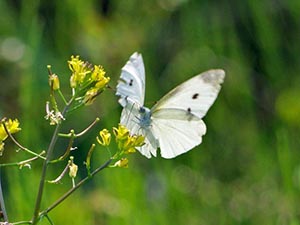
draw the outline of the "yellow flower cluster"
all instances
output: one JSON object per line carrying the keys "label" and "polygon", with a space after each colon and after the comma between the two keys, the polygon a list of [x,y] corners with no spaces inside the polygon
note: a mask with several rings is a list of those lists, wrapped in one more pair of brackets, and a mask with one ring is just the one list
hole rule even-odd
{"label": "yellow flower cluster", "polygon": [[[128,166],[128,159],[126,158],[119,158],[125,154],[133,153],[136,152],[136,147],[141,147],[144,143],[145,138],[143,136],[139,135],[130,135],[130,133],[128,129],[124,126],[120,124],[119,123],[118,128],[114,127],[113,129],[113,133],[118,147],[118,151],[114,157],[112,158],[116,159],[120,159],[112,166],[115,167],[120,167],[127,168]],[[104,129],[99,132],[99,136],[97,138],[98,143],[103,146],[107,146],[110,144],[111,140],[111,135],[107,129]]]}
{"label": "yellow flower cluster", "polygon": [[84,100],[85,104],[91,104],[94,100],[97,95],[105,88],[110,80],[110,77],[105,77],[105,72],[102,66],[98,65],[92,65],[87,62],[80,60],[79,56],[73,57],[75,56],[71,56],[71,60],[67,62],[72,73],[70,80],[70,86],[75,89],[84,90],[85,92]]}
{"label": "yellow flower cluster", "polygon": [[12,134],[17,132],[21,130],[21,128],[19,126],[19,121],[17,119],[13,120],[10,119],[6,121],[1,121],[2,123],[0,125],[0,155],[2,155],[4,148],[4,142],[8,136],[8,135],[4,127],[4,124],[7,129],[8,132]]}
{"label": "yellow flower cluster", "polygon": [[70,80],[70,86],[73,88],[75,88],[84,83],[86,76],[86,75],[91,73],[91,71],[90,64],[87,63],[79,59],[79,56],[73,57],[75,56],[71,56],[71,60],[69,61],[68,62],[69,68],[72,72],[72,74]]}
{"label": "yellow flower cluster", "polygon": [[120,124],[119,124],[118,128],[113,128],[114,135],[115,135],[119,150],[127,154],[129,153],[133,153],[137,150],[134,148],[138,147],[141,147],[144,143],[145,137],[144,137],[140,135],[130,135],[129,130],[124,126]]}

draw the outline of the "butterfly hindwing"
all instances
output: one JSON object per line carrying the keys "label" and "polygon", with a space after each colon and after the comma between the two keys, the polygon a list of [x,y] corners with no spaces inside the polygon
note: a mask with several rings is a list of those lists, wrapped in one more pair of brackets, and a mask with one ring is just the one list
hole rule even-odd
{"label": "butterfly hindwing", "polygon": [[162,119],[155,119],[152,123],[152,128],[154,135],[158,137],[160,149],[161,156],[168,159],[173,158],[188,151],[202,142],[202,137],[206,132],[206,127],[204,123],[201,119],[188,121],[188,120],[163,119]]}

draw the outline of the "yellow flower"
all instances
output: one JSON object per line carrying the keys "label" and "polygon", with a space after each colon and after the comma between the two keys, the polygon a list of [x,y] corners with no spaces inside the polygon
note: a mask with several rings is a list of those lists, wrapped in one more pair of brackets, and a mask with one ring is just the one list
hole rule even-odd
{"label": "yellow flower", "polygon": [[7,138],[7,134],[5,130],[3,125],[1,123],[0,128],[0,141],[3,141]]}
{"label": "yellow flower", "polygon": [[141,135],[135,135],[133,136],[134,140],[134,143],[136,147],[140,147],[144,145],[145,137]]}
{"label": "yellow flower", "polygon": [[129,137],[125,143],[123,147],[126,154],[131,153],[137,152],[136,151],[136,147],[141,147],[144,143],[145,137],[144,137],[140,135],[132,135],[134,136],[129,136]]}
{"label": "yellow flower", "polygon": [[116,141],[118,145],[119,150],[125,153],[126,154],[130,153],[134,153],[136,151],[136,147],[139,147],[143,145],[144,143],[144,137],[140,135],[130,135],[129,130],[124,126],[120,124],[118,128],[113,128],[114,134],[116,137]]}
{"label": "yellow flower", "polygon": [[97,66],[95,65],[91,76],[91,80],[94,82],[96,82],[95,86],[99,91],[105,87],[106,87],[107,83],[110,81],[110,77],[105,77],[105,72],[102,66]]}
{"label": "yellow flower", "polygon": [[136,147],[141,147],[144,143],[145,137],[144,137],[140,135],[132,135],[134,136],[130,136],[126,142],[124,146],[124,149],[125,153],[132,153],[136,152]]}
{"label": "yellow flower", "polygon": [[102,66],[98,65],[100,66],[95,65],[94,68],[94,69],[91,76],[92,81],[98,81],[103,79],[105,75],[105,72]]}
{"label": "yellow flower", "polygon": [[110,81],[110,77],[104,77],[96,83],[95,87],[99,89],[100,90],[101,90],[106,87],[109,81]]}
{"label": "yellow flower", "polygon": [[87,74],[91,73],[90,65],[87,63],[79,59],[79,56],[73,57],[75,56],[71,56],[71,60],[69,62],[68,60],[69,67],[72,72],[72,74],[70,80],[70,86],[73,88],[75,88],[83,83],[85,79]]}
{"label": "yellow flower", "polygon": [[134,139],[136,138],[132,137],[129,137],[125,143],[124,144],[123,148],[126,153],[133,153],[135,152]]}
{"label": "yellow flower", "polygon": [[[13,120],[10,119],[4,122],[6,127],[9,132],[10,133],[12,134],[17,132],[21,130],[21,128],[19,128],[19,121],[17,119]],[[0,127],[0,141],[4,141],[7,137],[8,136],[4,128],[3,124],[1,124]]]}
{"label": "yellow flower", "polygon": [[[21,128],[19,126],[19,121],[17,119],[13,120],[10,119],[4,122],[4,123],[8,131],[8,132],[12,134],[17,132],[21,130]],[[3,124],[3,120],[2,119],[0,126],[0,156],[2,155],[4,148],[4,141],[8,136],[6,132]]]}
{"label": "yellow flower", "polygon": [[9,119],[5,124],[9,132],[12,133],[12,134],[17,132],[21,130],[21,128],[19,128],[19,121],[17,119],[13,120]]}
{"label": "yellow flower", "polygon": [[123,158],[119,160],[112,166],[115,167],[128,168],[128,166],[129,160],[127,158]]}
{"label": "yellow flower", "polygon": [[129,135],[129,130],[124,126],[120,124],[119,123],[118,128],[113,127],[115,128],[113,128],[113,132],[116,137],[116,139],[117,141],[127,139]]}
{"label": "yellow flower", "polygon": [[100,145],[107,146],[110,144],[111,139],[111,135],[107,129],[104,129],[100,131],[99,134],[101,138],[101,141],[99,137],[97,137],[97,140]]}

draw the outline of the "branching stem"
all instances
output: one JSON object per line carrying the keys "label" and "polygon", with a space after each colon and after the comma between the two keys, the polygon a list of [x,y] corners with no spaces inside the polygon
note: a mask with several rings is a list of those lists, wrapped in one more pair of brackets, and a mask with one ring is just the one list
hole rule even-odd
{"label": "branching stem", "polygon": [[[61,123],[58,123],[55,129],[48,148],[46,156],[46,160],[44,161],[42,171],[39,187],[33,215],[32,221],[32,225],[36,225],[38,221],[39,217],[39,212],[41,205],[42,198],[44,187],[46,176],[46,174],[47,168],[53,153],[54,147],[58,138],[58,135],[60,128]],[[69,107],[72,103],[74,99],[75,98],[71,98],[71,99],[65,107],[62,113],[63,117],[65,115]]]}
{"label": "branching stem", "polygon": [[99,172],[107,167],[108,167],[112,160],[113,159],[110,159],[107,161],[102,165],[96,169],[88,176],[83,179],[79,182],[72,188],[68,191],[56,201],[46,209],[40,213],[40,217],[41,217],[48,214],[48,213],[62,202],[75,191],[81,186],[94,176]]}
{"label": "branching stem", "polygon": [[41,155],[34,152],[21,145],[13,136],[8,130],[5,124],[5,122],[2,122],[3,126],[5,130],[5,131],[12,141],[21,149],[27,152],[40,158],[44,160],[46,159],[45,157],[41,156]]}

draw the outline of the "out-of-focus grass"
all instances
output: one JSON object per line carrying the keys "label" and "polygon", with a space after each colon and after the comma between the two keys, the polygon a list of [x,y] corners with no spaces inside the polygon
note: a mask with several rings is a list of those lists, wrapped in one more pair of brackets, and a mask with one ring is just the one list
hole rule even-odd
{"label": "out-of-focus grass", "polygon": [[[78,54],[95,64],[102,64],[112,79],[111,86],[115,85],[122,67],[132,52],[137,51],[143,53],[147,75],[146,94],[146,105],[150,106],[170,89],[193,75],[211,68],[224,68],[227,74],[220,96],[205,118],[208,130],[201,145],[188,153],[173,160],[154,159],[148,160],[138,154],[130,156],[130,169],[107,169],[50,214],[55,224],[258,224],[299,224],[300,155],[299,150],[299,77],[299,1],[222,1],[217,3],[209,1],[177,1],[173,0],[155,1],[102,1],[0,1],[0,116],[19,117],[23,130],[17,137],[27,146],[38,151],[47,148],[51,135],[51,129],[43,118],[45,101],[48,97],[48,90],[46,65],[51,64],[54,71],[60,75],[62,83],[70,80],[66,62],[72,54]],[[4,168],[2,172],[7,180],[4,184],[6,202],[10,218],[20,219],[31,219],[40,174],[39,163],[34,163],[31,169]],[[67,132],[70,127],[80,130],[97,116],[102,117],[98,129],[117,125],[121,111],[113,90],[108,90],[93,106],[72,118],[80,123],[68,124]],[[66,178],[61,185],[46,185],[43,207],[48,205],[71,185]],[[88,138],[78,141],[79,151],[75,153],[75,158],[82,161],[89,147]],[[21,154],[7,147],[4,159],[12,161],[22,158]],[[107,153],[98,149],[92,165],[102,162]],[[49,169],[49,179],[58,175],[59,168]],[[84,172],[84,165],[80,165],[80,173]],[[62,141],[60,148],[65,148]]]}

